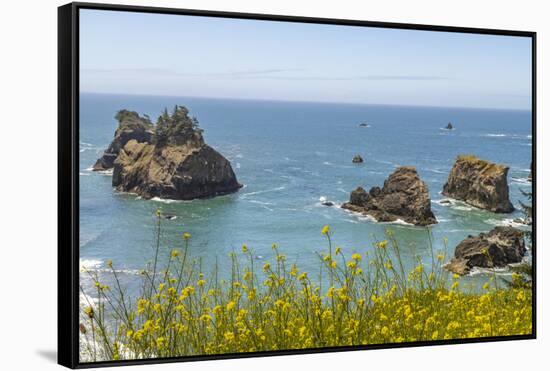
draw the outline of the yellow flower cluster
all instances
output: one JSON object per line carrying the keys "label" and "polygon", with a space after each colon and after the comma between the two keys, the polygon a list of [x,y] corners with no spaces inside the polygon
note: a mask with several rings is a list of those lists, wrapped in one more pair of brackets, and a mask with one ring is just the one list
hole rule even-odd
{"label": "yellow flower cluster", "polygon": [[[216,273],[208,279],[194,263],[185,262],[186,251],[170,254],[169,266],[161,282],[155,282],[155,276],[145,273],[143,295],[131,304],[114,290],[100,290],[102,302],[108,302],[114,310],[106,312],[104,306],[89,306],[83,309],[89,330],[83,336],[93,336],[95,331],[99,342],[88,342],[88,347],[96,347],[89,353],[103,359],[131,359],[294,349],[351,345],[356,345],[528,334],[532,333],[532,293],[530,289],[499,287],[486,284],[480,292],[462,292],[458,275],[450,280],[441,265],[444,261],[437,256],[431,266],[420,263],[409,272],[404,272],[397,243],[391,233],[386,240],[374,243],[374,256],[363,263],[363,255],[355,251],[348,260],[340,247],[333,256],[328,225],[321,229],[329,244],[329,250],[320,257],[321,282],[330,282],[328,286],[310,280],[307,273],[295,265],[289,265],[274,244],[275,256],[273,261],[264,263],[263,269],[256,269],[252,258],[245,267],[240,267],[239,258],[233,254],[231,280],[218,279]],[[116,331],[109,328],[105,319],[107,315],[112,316],[112,323],[120,324]],[[246,258],[251,256],[247,246],[241,248]],[[343,264],[336,264],[337,255],[342,258]]]}

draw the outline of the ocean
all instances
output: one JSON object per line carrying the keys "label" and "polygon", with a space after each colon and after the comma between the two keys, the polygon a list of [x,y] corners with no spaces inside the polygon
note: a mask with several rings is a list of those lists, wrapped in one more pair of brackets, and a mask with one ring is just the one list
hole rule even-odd
{"label": "ocean", "polygon": [[[529,191],[532,185],[527,180],[532,152],[531,111],[507,110],[293,102],[95,94],[81,93],[80,98],[80,265],[102,272],[110,258],[129,286],[136,281],[136,275],[152,258],[156,209],[176,215],[175,220],[163,220],[161,256],[167,256],[170,250],[183,244],[182,233],[191,232],[190,254],[200,260],[207,274],[217,261],[222,276],[230,270],[228,255],[246,244],[260,262],[272,257],[271,245],[276,242],[289,261],[312,273],[318,271],[319,261],[318,252],[327,250],[326,238],[319,233],[324,225],[330,226],[334,243],[349,254],[373,249],[372,242],[384,238],[385,230],[391,228],[400,244],[401,253],[408,267],[414,266],[416,253],[428,261],[430,256],[430,232],[434,250],[446,250],[449,258],[455,247],[466,236],[490,230],[495,226],[513,224],[513,219],[522,216],[520,201],[528,202],[521,191]],[[214,198],[189,201],[145,200],[135,195],[116,192],[112,187],[110,174],[91,172],[92,166],[112,140],[117,123],[114,117],[118,110],[126,109],[149,115],[154,122],[165,106],[170,110],[175,104],[186,106],[200,122],[206,142],[230,160],[239,181],[245,187],[233,194]],[[348,200],[351,191],[358,186],[380,186],[395,168],[402,165],[415,166],[421,178],[428,185],[434,213],[439,222],[428,229],[399,223],[378,223],[337,207]],[[443,205],[441,191],[455,159],[458,154],[473,154],[481,158],[509,166],[510,198],[517,210],[510,214],[494,214],[457,202]],[[474,283],[485,280],[488,276],[483,272],[464,278]],[[353,164],[352,159],[358,153],[364,158],[364,164]],[[323,199],[335,202],[335,207],[322,206]],[[456,130],[442,130],[451,121]],[[370,127],[358,127],[365,121]]]}

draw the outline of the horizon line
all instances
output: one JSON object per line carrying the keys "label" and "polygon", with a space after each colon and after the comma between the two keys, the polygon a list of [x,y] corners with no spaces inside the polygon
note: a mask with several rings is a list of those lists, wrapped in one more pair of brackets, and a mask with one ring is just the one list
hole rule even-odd
{"label": "horizon line", "polygon": [[151,97],[183,98],[200,99],[226,100],[249,101],[269,102],[292,103],[298,103],[344,105],[367,106],[387,106],[408,107],[419,108],[423,107],[428,108],[443,108],[460,109],[483,110],[521,111],[532,113],[532,107],[528,108],[513,108],[491,107],[463,106],[457,106],[413,104],[403,104],[399,103],[395,104],[389,103],[366,103],[354,102],[332,101],[298,100],[273,99],[251,98],[243,98],[212,96],[200,96],[180,95],[158,94],[128,93],[114,93],[90,91],[80,91],[78,95],[85,94],[110,95],[128,96]]}

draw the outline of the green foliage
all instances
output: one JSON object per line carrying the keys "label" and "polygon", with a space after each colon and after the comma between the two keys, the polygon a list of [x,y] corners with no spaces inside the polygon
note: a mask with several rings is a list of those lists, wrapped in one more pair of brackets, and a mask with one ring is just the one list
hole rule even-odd
{"label": "green foliage", "polygon": [[[511,280],[505,280],[508,287],[515,288],[531,288],[532,286],[533,277],[532,262],[525,262],[510,268],[513,271]],[[532,206],[520,201],[523,210],[524,216],[523,220],[525,224],[530,225],[532,224]],[[531,246],[531,249],[534,249],[532,238],[532,230],[528,230],[524,232],[526,238]],[[532,192],[529,192],[521,190],[522,194],[530,201],[532,201]]]}
{"label": "green foliage", "polygon": [[202,133],[202,129],[199,128],[198,119],[189,117],[189,112],[186,107],[176,105],[170,115],[166,108],[158,118],[155,132],[156,142],[159,145],[163,145],[169,143],[181,144],[192,138],[196,138]]}

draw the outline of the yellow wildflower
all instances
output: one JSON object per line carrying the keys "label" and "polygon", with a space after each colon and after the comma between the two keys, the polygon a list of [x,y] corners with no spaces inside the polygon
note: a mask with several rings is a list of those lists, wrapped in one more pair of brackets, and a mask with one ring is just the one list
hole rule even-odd
{"label": "yellow wildflower", "polygon": [[387,247],[388,241],[386,240],[382,240],[384,241],[380,241],[377,245],[379,248],[384,249]]}

